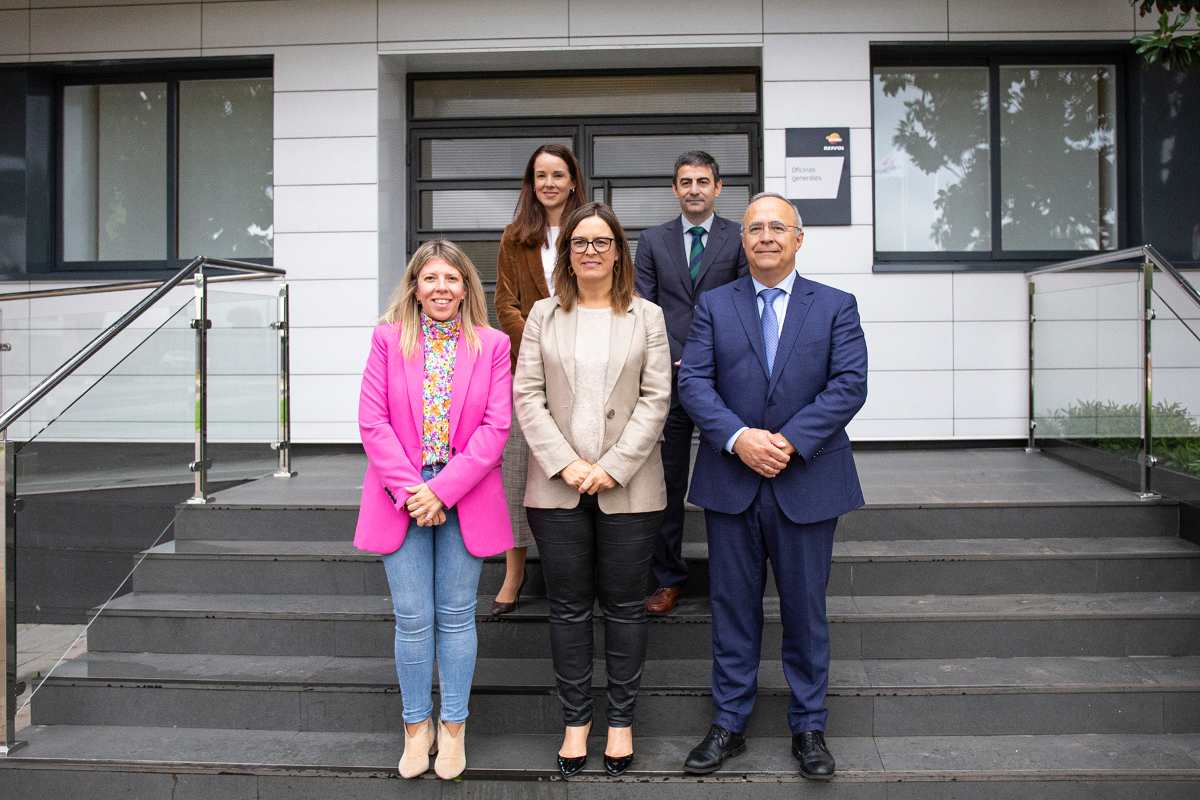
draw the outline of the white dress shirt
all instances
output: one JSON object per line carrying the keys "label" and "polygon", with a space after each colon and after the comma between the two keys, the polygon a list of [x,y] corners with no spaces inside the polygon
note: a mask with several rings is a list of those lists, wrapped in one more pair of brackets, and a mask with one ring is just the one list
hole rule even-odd
{"label": "white dress shirt", "polygon": [[554,297],[555,291],[553,279],[553,272],[557,258],[556,247],[560,229],[557,225],[548,228],[546,244],[541,249],[540,254],[549,295]]}

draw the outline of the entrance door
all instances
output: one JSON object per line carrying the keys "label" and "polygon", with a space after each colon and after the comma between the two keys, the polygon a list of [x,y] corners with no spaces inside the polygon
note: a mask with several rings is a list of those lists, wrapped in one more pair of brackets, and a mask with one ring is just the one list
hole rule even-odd
{"label": "entrance door", "polygon": [[[599,91],[620,93],[636,77],[637,94],[623,105],[606,96],[563,96],[554,106],[555,78],[540,84],[528,78],[511,81],[539,98],[538,111],[561,111],[563,115],[536,119],[505,117],[469,119],[471,96],[477,99],[480,114],[522,108],[522,103],[504,106],[482,90],[504,94],[503,80],[462,79],[468,83],[487,83],[486,87],[457,86],[451,80],[414,78],[415,108],[429,116],[436,113],[437,97],[421,101],[422,82],[432,85],[426,91],[454,95],[453,119],[409,119],[409,252],[431,238],[448,238],[463,246],[479,269],[491,302],[500,234],[512,218],[526,161],[539,144],[555,142],[570,146],[580,160],[593,198],[611,205],[635,246],[638,233],[681,213],[671,189],[673,163],[679,154],[696,148],[713,154],[720,167],[724,186],[716,208],[722,216],[740,220],[750,196],[761,188],[761,143],[756,74],[717,75],[709,82],[690,80],[677,92],[679,75],[665,74],[657,83],[654,76],[625,76],[607,81]],[[605,110],[610,102],[612,108],[671,111],[712,109],[712,113],[566,116],[568,111]],[[656,92],[651,103],[644,97],[650,86]],[[579,87],[563,86],[560,90],[568,95]],[[717,113],[717,108],[733,108],[737,113]],[[741,88],[735,97],[730,86]]]}

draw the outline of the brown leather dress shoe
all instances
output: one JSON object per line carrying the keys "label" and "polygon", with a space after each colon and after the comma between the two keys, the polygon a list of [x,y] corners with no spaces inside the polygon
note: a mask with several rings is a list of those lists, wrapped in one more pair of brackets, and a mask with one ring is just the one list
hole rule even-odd
{"label": "brown leather dress shoe", "polygon": [[668,615],[674,610],[682,591],[680,586],[672,586],[670,587],[660,587],[645,601],[645,608],[647,613],[655,615]]}

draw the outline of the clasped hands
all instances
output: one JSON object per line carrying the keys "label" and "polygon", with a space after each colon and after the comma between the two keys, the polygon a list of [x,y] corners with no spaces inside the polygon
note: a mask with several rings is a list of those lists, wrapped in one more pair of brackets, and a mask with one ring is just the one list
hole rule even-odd
{"label": "clasped hands", "polygon": [[598,492],[611,489],[616,486],[615,480],[601,467],[597,464],[592,464],[582,459],[577,459],[562,470],[559,475],[565,482],[580,493],[594,495]]}
{"label": "clasped hands", "polygon": [[405,492],[411,494],[405,502],[405,507],[408,513],[418,525],[425,527],[443,524],[446,519],[444,505],[429,487],[427,483],[421,483],[413,486],[403,487]]}
{"label": "clasped hands", "polygon": [[752,470],[763,477],[772,478],[779,474],[788,464],[791,456],[796,453],[795,447],[781,434],[762,429],[748,428],[739,435],[735,441],[733,449],[735,454]]}

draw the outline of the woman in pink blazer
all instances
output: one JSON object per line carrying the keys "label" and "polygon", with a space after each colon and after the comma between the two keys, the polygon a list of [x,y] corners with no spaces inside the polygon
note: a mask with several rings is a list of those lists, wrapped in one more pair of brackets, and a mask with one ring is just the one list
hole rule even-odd
{"label": "woman in pink blazer", "polygon": [[[511,422],[510,344],[507,335],[488,327],[482,284],[469,257],[454,243],[438,240],[425,243],[415,252],[388,308],[374,333],[360,393],[359,428],[368,461],[354,543],[360,550],[382,554],[395,614],[395,657],[405,725],[405,749],[397,769],[403,777],[415,777],[427,771],[431,754],[436,753],[435,771],[443,780],[457,777],[465,768],[464,729],[476,656],[475,606],[483,558],[512,548],[512,533],[501,473],[502,457]],[[432,721],[432,668],[437,657],[441,705],[436,738]]]}

